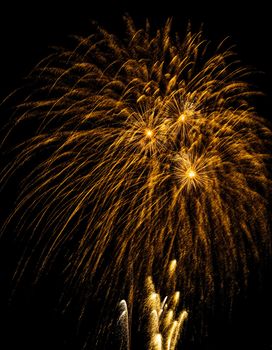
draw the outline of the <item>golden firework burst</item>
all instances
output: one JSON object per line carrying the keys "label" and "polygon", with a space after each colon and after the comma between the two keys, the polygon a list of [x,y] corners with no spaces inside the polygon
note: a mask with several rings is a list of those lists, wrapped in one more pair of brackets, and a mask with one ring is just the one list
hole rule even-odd
{"label": "golden firework burst", "polygon": [[[31,231],[29,239],[40,253],[36,266],[39,275],[52,264],[65,248],[67,283],[72,288],[88,288],[91,295],[102,293],[106,304],[117,302],[129,287],[133,275],[133,285],[140,287],[153,270],[161,291],[169,274],[168,267],[173,258],[177,259],[176,286],[182,293],[184,303],[191,309],[192,300],[211,301],[217,285],[230,300],[246,283],[251,264],[259,260],[270,251],[270,233],[267,225],[269,184],[266,162],[269,153],[268,144],[271,132],[249,103],[249,96],[254,93],[244,80],[248,70],[237,66],[232,50],[223,50],[220,45],[212,56],[201,33],[193,34],[189,29],[183,41],[171,35],[171,20],[153,35],[149,24],[138,30],[131,19],[126,18],[127,33],[123,41],[101,28],[88,38],[76,38],[78,44],[73,50],[61,49],[37,66],[31,74],[31,82],[35,81],[31,93],[17,108],[16,127],[30,120],[35,131],[20,147],[15,159],[2,173],[5,179],[13,175],[18,168],[27,164],[30,169],[16,208],[9,220],[18,220],[19,231]],[[29,256],[24,256],[18,268],[18,275],[29,262]]]}

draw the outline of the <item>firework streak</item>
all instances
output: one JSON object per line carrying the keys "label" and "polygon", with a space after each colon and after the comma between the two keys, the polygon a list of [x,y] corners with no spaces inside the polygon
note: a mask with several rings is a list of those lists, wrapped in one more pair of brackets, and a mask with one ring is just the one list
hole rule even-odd
{"label": "firework streak", "polygon": [[[105,305],[117,305],[122,298],[126,298],[129,310],[135,301],[125,295],[130,289],[139,290],[150,275],[155,276],[157,289],[165,296],[171,261],[176,258],[175,289],[181,292],[183,306],[190,310],[195,300],[209,303],[218,287],[230,301],[246,283],[251,263],[258,261],[269,252],[270,242],[267,221],[267,197],[269,185],[266,163],[270,133],[264,122],[249,104],[250,96],[255,94],[244,80],[249,70],[240,68],[232,51],[223,49],[221,44],[212,54],[201,33],[193,34],[189,28],[183,41],[170,34],[171,21],[153,34],[148,22],[145,28],[136,30],[132,20],[126,17],[127,36],[122,40],[98,27],[95,35],[83,39],[78,37],[75,49],[60,49],[39,64],[30,75],[34,87],[24,102],[17,107],[15,127],[30,123],[34,132],[18,148],[15,160],[4,169],[4,178],[9,178],[24,164],[35,164],[29,171],[15,211],[8,220],[17,220],[21,231],[31,228],[30,242],[42,252],[36,264],[39,275],[51,265],[67,246],[67,287],[88,290],[88,295],[104,295]],[[30,256],[24,256],[18,269],[20,274],[28,263]]]}

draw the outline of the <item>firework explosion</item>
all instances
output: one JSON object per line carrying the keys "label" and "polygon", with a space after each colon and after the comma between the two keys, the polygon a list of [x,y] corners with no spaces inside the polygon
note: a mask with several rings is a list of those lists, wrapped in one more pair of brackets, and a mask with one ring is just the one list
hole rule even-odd
{"label": "firework explosion", "polygon": [[[14,212],[8,221],[18,221],[18,232],[31,232],[28,243],[40,252],[36,263],[38,276],[51,267],[59,255],[65,255],[67,287],[80,290],[91,299],[102,293],[105,307],[116,304],[124,296],[130,309],[136,297],[125,297],[134,289],[140,290],[149,275],[153,275],[163,296],[169,277],[169,264],[174,259],[178,261],[175,276],[176,290],[181,290],[183,307],[191,309],[195,301],[210,303],[217,288],[230,301],[246,284],[251,265],[269,252],[270,242],[267,221],[268,178],[266,164],[270,132],[263,121],[249,104],[249,96],[254,93],[244,80],[249,71],[239,67],[232,51],[218,47],[212,55],[201,33],[193,34],[189,29],[183,41],[176,36],[170,36],[171,20],[154,34],[147,21],[145,28],[137,30],[131,19],[125,18],[127,33],[123,41],[99,27],[95,35],[85,38],[75,38],[77,45],[72,49],[60,49],[38,65],[31,74],[29,81],[34,82],[26,99],[16,109],[15,131],[18,126],[31,123],[28,138],[17,148],[16,159],[3,170],[4,182],[28,163],[28,174],[22,184],[23,189]],[[27,253],[21,260],[17,273],[18,279],[31,259]],[[82,301],[82,315],[87,302]]]}

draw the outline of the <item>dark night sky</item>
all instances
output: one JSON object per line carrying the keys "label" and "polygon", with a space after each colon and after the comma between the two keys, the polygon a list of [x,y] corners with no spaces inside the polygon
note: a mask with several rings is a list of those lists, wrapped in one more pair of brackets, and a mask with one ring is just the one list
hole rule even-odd
{"label": "dark night sky", "polygon": [[[186,1],[180,0],[148,1],[111,0],[81,1],[37,1],[35,5],[28,1],[15,2],[11,0],[6,4],[0,4],[0,100],[20,85],[23,78],[31,69],[37,63],[50,52],[49,46],[65,45],[69,34],[90,35],[92,20],[96,20],[111,31],[122,34],[122,15],[126,13],[131,15],[140,26],[147,16],[155,26],[163,24],[168,16],[174,17],[175,30],[181,29],[181,35],[189,19],[196,31],[203,22],[206,39],[219,42],[230,35],[230,42],[236,45],[239,56],[244,64],[251,66],[262,73],[256,79],[256,84],[265,92],[266,96],[257,101],[259,111],[272,121],[270,113],[272,105],[272,52],[271,48],[272,42],[271,12],[268,7],[269,1]],[[73,323],[68,320],[57,310],[55,301],[57,292],[51,288],[35,296],[29,287],[23,288],[15,306],[7,307],[9,288],[5,288],[9,280],[9,270],[5,264],[12,264],[12,253],[10,251],[8,260],[1,259],[0,282],[3,286],[1,304],[1,321],[5,323],[5,327],[0,329],[0,349],[9,350],[26,347],[30,350],[35,349],[70,349],[79,350],[77,339],[73,340]],[[269,314],[271,307],[266,304],[269,297],[270,286],[268,282],[261,291],[253,290],[247,301],[243,302],[230,323],[217,319],[212,321],[214,326],[210,336],[197,348],[192,347],[188,350],[204,349],[206,350],[245,349],[267,350],[272,349],[272,340],[269,336],[271,321],[264,321],[264,316]],[[4,339],[10,343],[4,346]],[[67,338],[67,332],[71,332],[71,336]]]}

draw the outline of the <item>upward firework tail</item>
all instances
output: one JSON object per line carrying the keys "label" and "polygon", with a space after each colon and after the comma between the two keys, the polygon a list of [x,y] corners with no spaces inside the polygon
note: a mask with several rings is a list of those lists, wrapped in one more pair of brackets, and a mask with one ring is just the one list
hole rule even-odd
{"label": "upward firework tail", "polygon": [[121,338],[120,345],[120,350],[130,350],[130,340],[129,321],[128,310],[127,305],[125,300],[121,300],[121,302],[119,304],[120,315],[118,320],[118,324],[117,325],[120,330],[120,340]]}
{"label": "upward firework tail", "polygon": [[[67,282],[70,287],[88,291],[87,295],[104,294],[105,305],[116,305],[121,296],[127,293],[133,275],[133,285],[140,289],[148,275],[154,275],[158,289],[163,292],[169,276],[169,264],[174,258],[178,262],[175,274],[176,289],[182,293],[184,305],[190,309],[195,299],[204,304],[211,302],[217,287],[223,291],[229,302],[246,283],[251,263],[258,261],[270,251],[270,240],[267,222],[267,201],[269,189],[266,163],[270,131],[248,102],[253,92],[244,80],[249,71],[239,67],[231,50],[224,50],[220,45],[212,56],[206,41],[202,39],[202,33],[193,34],[189,28],[184,40],[171,36],[171,20],[153,34],[148,21],[144,29],[136,29],[131,19],[126,18],[127,35],[122,40],[100,28],[95,35],[85,38],[76,38],[78,45],[72,50],[60,49],[36,67],[30,76],[35,88],[17,109],[16,126],[31,121],[34,132],[19,148],[16,159],[3,171],[5,179],[15,174],[18,168],[27,164],[30,169],[16,208],[9,220],[18,220],[19,230],[31,229],[30,241],[40,253],[37,269],[39,275],[46,270],[65,249]],[[30,259],[24,256],[18,269],[18,277]],[[129,309],[134,300],[128,300]]]}
{"label": "upward firework tail", "polygon": [[[180,297],[180,293],[176,290],[172,295],[166,296],[162,301],[160,294],[156,292],[155,286],[151,276],[148,276],[145,282],[145,291],[142,303],[143,303],[143,311],[142,322],[146,323],[145,327],[147,335],[147,343],[144,349],[153,350],[177,350],[177,345],[184,323],[188,316],[188,312],[184,309],[178,315],[178,306]],[[122,300],[119,304],[119,309],[120,315],[118,321],[117,326],[120,331],[120,350],[129,350],[131,349],[130,345],[131,341],[130,339],[128,310],[127,305],[125,300]]]}
{"label": "upward firework tail", "polygon": [[[150,275],[146,281],[146,289],[148,294],[145,306],[148,319],[148,330],[149,340],[148,349],[153,350],[177,350],[177,345],[184,323],[188,316],[188,312],[184,309],[178,315],[178,308],[180,296],[180,291],[174,291],[172,295],[166,296],[162,301],[160,294],[156,292],[155,285]],[[174,280],[170,277],[170,282]]]}

